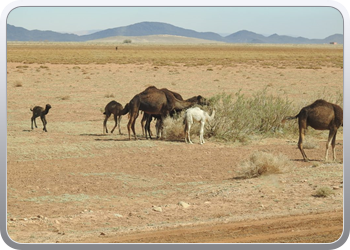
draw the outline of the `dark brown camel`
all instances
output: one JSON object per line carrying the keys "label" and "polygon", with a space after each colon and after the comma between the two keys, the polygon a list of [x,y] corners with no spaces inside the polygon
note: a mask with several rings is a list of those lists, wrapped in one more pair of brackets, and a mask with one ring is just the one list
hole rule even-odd
{"label": "dark brown camel", "polygon": [[33,122],[34,122],[36,129],[37,127],[36,121],[35,119],[40,116],[41,119],[43,124],[43,129],[46,133],[47,132],[46,125],[47,124],[46,117],[45,117],[48,113],[51,108],[51,105],[49,104],[47,104],[45,108],[45,109],[39,106],[35,106],[32,110],[32,108],[29,109],[31,110],[33,114],[31,118],[31,128],[33,131]]}
{"label": "dark brown camel", "polygon": [[106,105],[104,114],[105,116],[105,118],[103,124],[103,133],[108,133],[107,125],[107,121],[108,119],[111,115],[112,113],[114,116],[115,124],[112,130],[111,131],[112,134],[118,124],[119,132],[120,136],[121,134],[121,132],[120,123],[122,115],[124,115],[128,113],[128,105],[127,103],[123,109],[123,106],[121,104],[113,100]]}
{"label": "dark brown camel", "polygon": [[131,129],[133,132],[136,141],[137,137],[135,131],[135,122],[140,110],[141,110],[148,114],[153,115],[160,115],[160,127],[162,126],[162,122],[165,117],[172,111],[178,109],[184,109],[189,107],[193,105],[193,103],[179,100],[169,91],[163,91],[152,86],[142,92],[134,96],[129,103],[129,112],[130,116],[129,121],[127,127],[128,127],[129,139],[131,139]]}
{"label": "dark brown camel", "polygon": [[[153,118],[156,120],[156,132],[157,138],[160,138],[162,129],[160,126],[161,126],[161,115],[156,115],[154,114],[152,115],[144,112],[141,122],[141,124],[143,135],[145,135],[146,139],[148,138],[147,134],[148,134],[150,139],[152,139],[151,135],[152,135],[150,128],[150,124]],[[171,91],[165,88],[162,88],[161,91],[166,92],[169,94],[173,94],[176,99],[183,101],[183,100],[182,96],[178,93],[173,91]],[[172,117],[176,111],[177,110],[173,110],[168,114]]]}
{"label": "dark brown camel", "polygon": [[[160,115],[152,115],[145,113],[144,114],[141,122],[142,130],[146,132],[145,133],[146,138],[148,138],[147,133],[148,133],[150,139],[152,139],[151,135],[150,124],[153,118],[157,121],[156,124],[156,132],[157,138],[160,138],[163,129]],[[208,101],[203,97],[199,95],[185,100],[183,100],[182,96],[178,93],[169,90],[165,88],[162,88],[161,91],[167,92],[174,95],[177,99],[182,101],[191,102],[192,106],[196,104],[203,106],[208,104]],[[182,111],[184,109],[174,109],[169,113],[170,117],[172,117],[177,113]],[[144,122],[146,122],[145,127],[143,127]]]}
{"label": "dark brown camel", "polygon": [[305,136],[305,132],[308,126],[310,126],[317,130],[330,130],[329,134],[328,139],[326,146],[325,160],[327,161],[328,157],[328,148],[332,142],[333,156],[333,160],[336,160],[335,145],[337,131],[340,126],[343,126],[343,111],[341,107],[335,104],[330,103],[324,100],[319,99],[310,105],[302,108],[298,115],[285,117],[282,122],[289,120],[298,118],[299,128],[299,138],[298,147],[305,161],[309,161],[304,151],[303,146],[303,141]]}

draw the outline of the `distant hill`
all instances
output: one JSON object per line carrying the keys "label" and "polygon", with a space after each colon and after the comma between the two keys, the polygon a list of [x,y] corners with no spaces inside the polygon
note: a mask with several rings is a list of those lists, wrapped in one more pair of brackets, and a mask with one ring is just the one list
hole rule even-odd
{"label": "distant hill", "polygon": [[137,36],[160,35],[170,35],[188,37],[208,40],[221,41],[225,40],[220,35],[212,32],[197,32],[192,30],[180,28],[169,24],[156,22],[144,22],[122,27],[109,29],[98,32],[88,35],[81,37],[85,40],[93,40],[98,39],[115,36]]}
{"label": "distant hill", "polygon": [[7,24],[7,41],[56,41],[60,42],[67,41],[82,41],[78,35],[70,34],[64,34],[51,31],[28,30],[20,27],[17,27]]}
{"label": "distant hill", "polygon": [[343,44],[343,34],[336,34],[323,39],[309,39],[301,37],[282,36],[276,34],[269,36],[265,36],[249,31],[243,30],[224,37],[214,32],[198,32],[193,30],[176,27],[176,26],[169,24],[157,22],[142,22],[127,26],[103,30],[87,35],[80,35],[49,31],[29,30],[11,25],[7,23],[7,41],[45,41],[68,42],[83,42],[114,37],[126,36],[127,37],[138,37],[158,35],[169,35],[179,37],[186,37],[212,41],[231,43],[260,43],[283,44],[321,44],[335,42],[339,44]]}
{"label": "distant hill", "polygon": [[92,40],[91,41],[98,43],[124,43],[124,41],[129,40],[133,41],[132,42],[132,43],[153,44],[200,44],[221,43],[225,43],[223,42],[194,38],[188,37],[169,35],[149,35],[145,36],[116,36]]}

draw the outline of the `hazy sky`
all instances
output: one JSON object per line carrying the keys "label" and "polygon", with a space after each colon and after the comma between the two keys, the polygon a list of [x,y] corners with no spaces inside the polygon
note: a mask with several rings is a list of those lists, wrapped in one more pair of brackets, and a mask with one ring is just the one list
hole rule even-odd
{"label": "hazy sky", "polygon": [[85,30],[100,30],[119,27],[145,21],[163,22],[183,28],[190,29],[200,32],[206,32],[210,31],[222,34],[231,34],[241,30],[246,30],[265,35],[277,34],[280,35],[301,36],[307,38],[323,38],[335,34],[343,34],[343,19],[341,13],[336,9],[332,7],[18,7],[10,12],[8,16],[7,23],[30,30],[36,29],[41,30],[50,30],[58,32],[65,32],[72,33]]}

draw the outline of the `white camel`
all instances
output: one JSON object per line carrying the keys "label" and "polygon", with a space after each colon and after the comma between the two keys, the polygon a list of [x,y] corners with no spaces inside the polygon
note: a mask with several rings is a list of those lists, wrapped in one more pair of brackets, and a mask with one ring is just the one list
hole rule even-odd
{"label": "white camel", "polygon": [[190,131],[191,127],[193,124],[194,120],[199,122],[201,123],[200,132],[200,144],[206,143],[205,142],[203,136],[204,130],[204,126],[206,121],[209,121],[213,119],[215,114],[215,110],[213,110],[211,116],[209,116],[209,114],[198,107],[194,107],[186,110],[184,119],[185,129],[184,128],[185,136],[185,142],[193,144],[193,143],[190,138]]}

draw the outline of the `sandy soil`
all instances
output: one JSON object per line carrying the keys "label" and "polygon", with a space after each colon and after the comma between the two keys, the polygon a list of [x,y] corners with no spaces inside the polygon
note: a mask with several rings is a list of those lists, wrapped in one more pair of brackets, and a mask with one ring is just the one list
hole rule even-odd
{"label": "sandy soil", "polygon": [[[303,162],[296,146],[297,138],[258,138],[246,143],[226,143],[208,139],[204,145],[198,145],[198,137],[193,137],[194,145],[188,145],[182,141],[150,140],[142,139],[129,141],[126,128],[127,118],[122,119],[122,134],[102,134],[103,108],[111,100],[115,99],[123,105],[149,85],[168,88],[180,93],[186,98],[196,95],[211,96],[216,93],[226,92],[233,93],[241,88],[243,93],[249,94],[268,85],[271,93],[284,94],[299,101],[315,96],[315,89],[342,88],[342,69],[328,68],[320,70],[275,69],[251,68],[245,65],[234,68],[213,67],[212,71],[207,71],[207,67],[153,67],[149,65],[48,65],[29,64],[8,63],[8,70],[7,194],[7,221],[8,234],[13,241],[22,243],[65,242],[257,242],[334,242],[342,235],[343,223],[343,144],[341,131],[338,137],[336,150],[338,162],[323,162],[327,132],[321,132],[315,139],[319,147],[305,150],[312,162]],[[251,179],[237,179],[237,168],[255,151],[263,151],[278,155],[282,153],[290,159],[290,165],[280,173]],[[44,106],[48,102],[52,107],[47,117],[47,133],[43,132],[41,121],[37,120],[38,128],[31,131],[30,126],[30,107],[36,105]],[[333,194],[324,198],[314,197],[315,191],[321,187],[331,187]],[[111,129],[113,123],[112,118],[107,125]],[[141,129],[138,122],[136,130],[141,134]]]}

